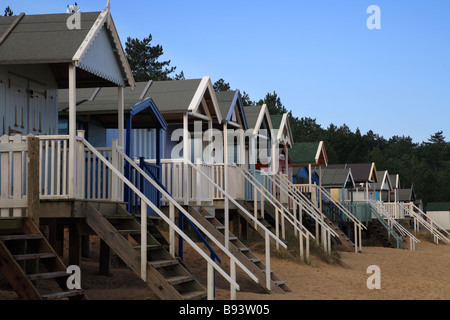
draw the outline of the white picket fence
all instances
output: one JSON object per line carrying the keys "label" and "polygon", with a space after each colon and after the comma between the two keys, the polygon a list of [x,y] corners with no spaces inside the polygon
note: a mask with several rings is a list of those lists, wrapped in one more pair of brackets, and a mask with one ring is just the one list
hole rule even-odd
{"label": "white picket fence", "polygon": [[0,175],[0,179],[1,183],[0,188],[0,218],[18,217],[22,217],[26,215],[27,201],[27,183],[26,174],[27,146],[26,137],[20,136],[19,135],[11,136],[3,135],[5,136],[0,137],[0,166],[1,170]]}

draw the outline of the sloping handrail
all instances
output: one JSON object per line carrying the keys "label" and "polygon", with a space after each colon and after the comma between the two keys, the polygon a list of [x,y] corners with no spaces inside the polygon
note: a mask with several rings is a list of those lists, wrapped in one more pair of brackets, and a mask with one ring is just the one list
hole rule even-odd
{"label": "sloping handrail", "polygon": [[[277,211],[277,212],[281,212],[283,218],[287,220],[294,228],[294,230],[298,231],[301,235],[299,236],[300,242],[300,255],[303,259],[303,242],[301,236],[305,237],[306,245],[306,260],[309,261],[309,237],[315,239],[314,235],[305,227],[295,216],[274,197],[272,193],[263,186],[261,184],[249,171],[238,166],[238,170],[249,183],[251,183],[255,189],[261,193],[261,197],[265,198]],[[278,235],[278,224],[276,227],[276,235]],[[276,223],[278,223],[278,216],[276,216]],[[254,202],[258,201],[255,197]],[[249,178],[250,175],[253,179]]]}
{"label": "sloping handrail", "polygon": [[[83,137],[82,142],[87,147],[103,162],[109,167],[116,177],[129,187],[149,206],[168,224],[172,232],[176,232],[195,250],[208,262],[208,280],[207,291],[208,299],[213,299],[214,296],[212,279],[214,270],[218,271],[230,284],[231,290],[240,290],[239,284],[232,278],[219,266],[193,241],[169,218],[149,200],[127,179],[123,175],[117,168],[108,161],[88,142]],[[197,225],[199,229],[208,234],[223,252],[230,257],[230,263],[239,265],[245,273],[247,273],[257,284],[259,279],[255,276],[227,250],[206,231],[201,225]],[[113,147],[122,158],[130,163],[137,170],[163,194],[167,197],[169,195],[161,188],[132,160],[117,145]],[[147,215],[146,210],[147,208],[144,204],[141,208],[141,243],[147,243]],[[141,278],[146,282],[146,275],[147,259],[142,257],[147,257],[147,246],[141,244]],[[171,207],[176,207],[180,210],[187,216],[193,219],[177,202],[171,202]],[[231,297],[236,296],[232,293]]]}
{"label": "sloping handrail", "polygon": [[[218,262],[221,263],[221,259],[220,258],[214,250],[206,239],[198,229],[194,223],[180,211],[179,212],[180,216],[182,216],[189,224],[200,239],[210,251],[212,260],[213,259],[217,259]],[[154,176],[150,169],[151,164],[146,163],[143,159],[142,157],[140,160],[140,165],[145,168],[150,176],[162,189],[166,191],[166,193],[170,195],[170,194],[165,187],[158,178]],[[175,202],[176,200],[171,196],[172,200],[171,201]]]}
{"label": "sloping handrail", "polygon": [[421,241],[418,239],[411,233],[407,230],[395,219],[389,214],[381,203],[377,201],[371,200],[373,199],[368,199],[367,202],[384,218],[388,220],[390,224],[396,228],[401,235],[402,236],[408,236],[410,239],[410,249],[411,251],[415,250],[415,243],[417,243]]}
{"label": "sloping handrail", "polygon": [[[252,220],[257,227],[262,229],[265,233],[265,241],[266,271],[265,269],[266,277],[266,286],[269,291],[271,288],[271,279],[270,256],[270,237],[274,240],[277,245],[281,245],[283,248],[287,249],[287,245],[280,239],[263,225],[258,219],[254,217],[241,205],[233,198],[212,179],[203,172],[195,165],[189,160],[184,160],[185,163],[196,171],[196,173],[200,173],[204,178],[212,184],[213,188],[217,188],[225,197],[225,207],[228,208],[228,202],[230,201],[244,214]],[[225,244],[227,245],[229,242],[229,222],[227,218],[228,214],[229,213],[225,212]]]}
{"label": "sloping handrail", "polygon": [[[306,198],[303,194],[299,194],[291,191],[294,190],[284,183],[280,178],[281,174],[268,174],[264,176],[271,182],[272,186],[277,186],[283,192],[294,202],[300,207],[298,208],[304,209],[316,223],[322,227],[322,241],[325,251],[331,254],[331,235],[338,238],[339,237],[338,233],[329,226],[323,219],[324,214],[318,210],[318,208],[312,204],[310,200]],[[315,240],[318,240],[317,236]]]}
{"label": "sloping handrail", "polygon": [[441,230],[449,235],[450,235],[445,229],[427,215],[419,208],[414,204],[412,203],[408,206],[400,202],[397,203],[414,218],[434,235],[436,243],[439,239],[448,243],[450,243],[450,239],[446,236],[439,230]]}
{"label": "sloping handrail", "polygon": [[273,175],[267,174],[266,176],[272,183],[280,188],[284,192],[293,200],[300,206],[307,207],[305,211],[323,227],[327,231],[332,234],[336,237],[338,237],[338,233],[334,230],[322,220],[323,213],[319,211],[319,209],[311,203],[311,200],[301,193],[295,192],[295,188],[291,188],[290,186],[285,184],[280,178],[281,174],[277,174]]}

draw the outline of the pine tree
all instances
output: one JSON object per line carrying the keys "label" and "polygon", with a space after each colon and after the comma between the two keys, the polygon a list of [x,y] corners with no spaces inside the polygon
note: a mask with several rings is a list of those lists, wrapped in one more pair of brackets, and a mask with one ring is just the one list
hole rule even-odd
{"label": "pine tree", "polygon": [[[141,40],[129,37],[127,38],[125,51],[132,71],[136,81],[139,82],[153,80],[172,80],[169,75],[175,71],[177,67],[170,67],[171,60],[163,61],[159,61],[159,58],[164,54],[162,45],[151,45],[152,37],[151,33],[148,37]],[[180,78],[185,76],[183,74],[175,76]]]}

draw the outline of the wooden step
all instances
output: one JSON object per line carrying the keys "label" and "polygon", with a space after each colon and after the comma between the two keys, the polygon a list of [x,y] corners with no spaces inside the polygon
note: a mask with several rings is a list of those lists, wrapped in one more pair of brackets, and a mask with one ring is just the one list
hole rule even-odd
{"label": "wooden step", "polygon": [[52,279],[54,278],[69,277],[67,276],[71,275],[64,271],[59,271],[55,272],[49,272],[45,273],[33,274],[28,275],[28,277],[31,281],[36,280]]}
{"label": "wooden step", "polygon": [[57,255],[54,253],[32,253],[34,254],[29,254],[13,255],[14,258],[18,261],[30,260],[39,259],[44,259],[55,258]]}
{"label": "wooden step", "polygon": [[8,235],[0,236],[0,240],[5,241],[26,240],[39,240],[44,238],[44,236],[43,235],[35,234],[21,234],[19,235]]}
{"label": "wooden step", "polygon": [[206,298],[206,292],[202,291],[195,291],[191,292],[183,293],[181,294],[184,300],[201,300],[205,298]]}
{"label": "wooden step", "polygon": [[117,231],[123,235],[130,235],[135,234],[139,234],[142,232],[139,230],[119,230]]}
{"label": "wooden step", "polygon": [[176,259],[172,260],[165,260],[149,261],[149,264],[153,266],[155,268],[162,268],[167,266],[171,266],[179,264],[178,260],[174,260]]}
{"label": "wooden step", "polygon": [[195,280],[195,278],[194,277],[190,275],[186,275],[186,276],[181,275],[179,276],[174,276],[166,278],[166,279],[170,284],[174,285],[183,283]]}
{"label": "wooden step", "polygon": [[[161,245],[147,245],[147,250],[150,251],[154,251],[156,250],[163,249],[163,246]],[[138,250],[142,249],[141,248],[140,244],[139,246],[133,246],[134,249]]]}
{"label": "wooden step", "polygon": [[70,290],[72,291],[67,291],[59,292],[48,294],[42,295],[42,298],[45,300],[54,300],[61,299],[78,296],[84,294],[84,291],[82,290]]}

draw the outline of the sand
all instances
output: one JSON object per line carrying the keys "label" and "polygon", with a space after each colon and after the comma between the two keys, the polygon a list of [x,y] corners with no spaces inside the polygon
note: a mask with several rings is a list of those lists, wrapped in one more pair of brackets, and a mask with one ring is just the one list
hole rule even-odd
{"label": "sand", "polygon": [[[363,247],[363,253],[340,252],[341,264],[327,264],[313,256],[309,265],[290,260],[272,258],[272,269],[294,292],[287,294],[267,294],[250,279],[239,271],[237,281],[242,288],[237,294],[238,300],[400,300],[450,300],[450,246],[443,244],[436,245],[423,239],[416,247],[416,251],[403,250],[377,247]],[[133,272],[123,267],[114,267],[110,277],[98,275],[98,239],[91,237],[91,250],[89,258],[82,258],[82,284],[90,300],[155,300],[156,296],[151,292]],[[206,263],[197,257],[187,246],[185,254],[185,262],[193,274],[206,286]],[[366,283],[369,276],[366,272],[369,265],[376,265],[380,267],[381,275],[381,290],[368,290]],[[229,287],[222,277],[217,276],[216,296],[217,300],[229,300]],[[18,298],[9,288],[0,274],[0,300]],[[227,262],[223,261],[222,266],[227,270]],[[264,255],[258,255],[264,260]]]}

